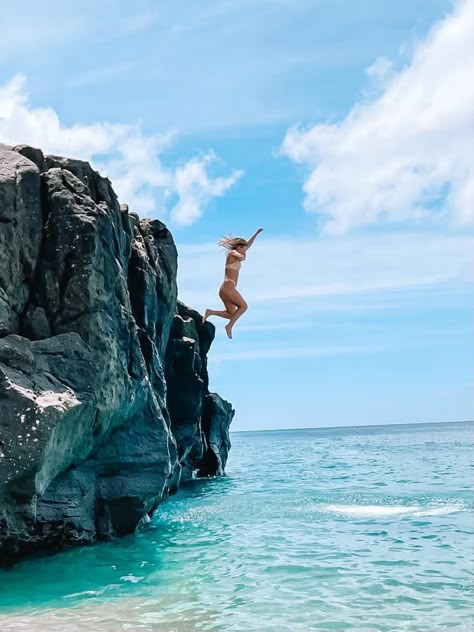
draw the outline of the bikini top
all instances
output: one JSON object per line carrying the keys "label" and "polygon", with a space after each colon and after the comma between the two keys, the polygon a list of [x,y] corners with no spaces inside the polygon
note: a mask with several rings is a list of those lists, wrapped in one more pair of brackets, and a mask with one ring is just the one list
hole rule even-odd
{"label": "bikini top", "polygon": [[237,259],[235,262],[229,263],[226,262],[226,268],[230,268],[232,269],[239,270],[241,266],[241,261]]}

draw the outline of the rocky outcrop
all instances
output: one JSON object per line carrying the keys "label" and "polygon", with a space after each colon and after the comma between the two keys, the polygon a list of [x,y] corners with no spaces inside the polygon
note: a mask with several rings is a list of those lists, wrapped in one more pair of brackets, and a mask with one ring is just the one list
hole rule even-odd
{"label": "rocky outcrop", "polygon": [[207,357],[214,333],[207,323],[203,324],[201,315],[178,301],[178,311],[173,320],[168,345],[166,362],[167,406],[171,416],[172,435],[176,438],[179,460],[182,466],[182,479],[188,479],[197,471],[199,475],[223,474],[228,452],[230,445],[226,422],[233,414],[231,405],[215,394],[210,394],[208,390]]}
{"label": "rocky outcrop", "polygon": [[85,162],[50,156],[28,146],[9,147],[0,145],[0,563],[34,552],[131,532],[151,515],[162,499],[191,477],[223,474],[229,446],[228,429],[234,412],[229,404],[208,390],[207,355],[214,336],[214,325],[202,322],[199,314],[177,301],[177,252],[170,232],[160,220],[142,220],[119,203],[109,180],[100,176]]}

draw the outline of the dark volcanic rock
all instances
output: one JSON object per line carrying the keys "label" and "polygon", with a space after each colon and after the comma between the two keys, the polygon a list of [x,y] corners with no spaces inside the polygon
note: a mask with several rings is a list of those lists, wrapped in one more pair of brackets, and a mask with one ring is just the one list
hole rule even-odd
{"label": "dark volcanic rock", "polygon": [[28,300],[41,241],[42,211],[40,197],[40,175],[36,166],[30,161],[17,153],[6,150],[0,146],[0,335],[18,332],[19,316],[23,311]]}
{"label": "dark volcanic rock", "polygon": [[[168,385],[167,402],[171,417],[171,428],[177,443],[179,458],[182,465],[182,478],[189,478],[197,471],[202,475],[223,474],[228,451],[230,447],[228,429],[234,414],[231,405],[223,400],[216,394],[208,394],[207,354],[214,336],[214,326],[207,322],[202,324],[202,316],[178,301],[178,312],[174,317],[168,344],[166,367],[166,376]],[[217,428],[223,434],[219,439],[216,435]]]}
{"label": "dark volcanic rock", "polygon": [[177,302],[176,276],[178,255],[170,232],[160,220],[142,220],[119,204],[109,181],[96,173],[87,162],[43,155],[41,151],[27,146],[0,147],[0,564],[43,549],[78,544],[133,531],[181,481],[196,476],[223,474],[229,446],[228,429],[234,413],[230,404],[208,391],[207,356],[214,334],[213,325],[202,323],[200,314]]}

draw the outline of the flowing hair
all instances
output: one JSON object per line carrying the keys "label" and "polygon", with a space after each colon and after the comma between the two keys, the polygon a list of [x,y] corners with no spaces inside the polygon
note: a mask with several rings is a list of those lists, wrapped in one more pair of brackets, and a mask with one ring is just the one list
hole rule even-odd
{"label": "flowing hair", "polygon": [[228,251],[236,248],[240,246],[247,246],[248,244],[247,240],[241,237],[232,237],[232,234],[227,237],[223,237],[217,244]]}

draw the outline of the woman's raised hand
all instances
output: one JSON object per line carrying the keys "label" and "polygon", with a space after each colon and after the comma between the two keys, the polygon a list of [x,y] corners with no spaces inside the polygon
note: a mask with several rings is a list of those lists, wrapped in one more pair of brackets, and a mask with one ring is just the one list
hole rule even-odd
{"label": "woman's raised hand", "polygon": [[263,231],[263,228],[259,228],[255,233],[247,242],[247,249],[251,247],[256,238],[259,233]]}

